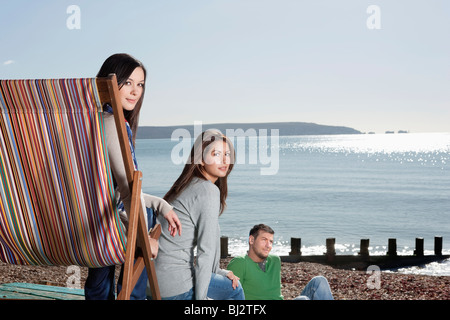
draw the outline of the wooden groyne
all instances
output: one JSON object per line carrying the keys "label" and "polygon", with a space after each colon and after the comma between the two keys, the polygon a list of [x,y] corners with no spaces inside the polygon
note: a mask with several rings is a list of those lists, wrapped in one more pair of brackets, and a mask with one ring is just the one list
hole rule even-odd
{"label": "wooden groyne", "polygon": [[[397,243],[395,238],[388,239],[388,249],[385,255],[370,255],[369,250],[369,239],[361,239],[360,246],[360,250],[357,255],[342,255],[336,254],[335,247],[335,238],[326,238],[326,252],[321,255],[302,255],[301,248],[301,238],[291,238],[291,250],[287,256],[279,256],[283,262],[312,262],[330,265],[338,268],[364,270],[371,265],[375,265],[382,269],[393,269],[426,264],[432,262],[441,261],[450,258],[450,255],[443,255],[442,250],[443,238],[439,236],[434,238],[434,255],[424,255],[424,238],[415,238],[415,249],[413,255],[398,255],[397,250]],[[228,250],[228,237],[221,237],[221,258],[229,257]]]}

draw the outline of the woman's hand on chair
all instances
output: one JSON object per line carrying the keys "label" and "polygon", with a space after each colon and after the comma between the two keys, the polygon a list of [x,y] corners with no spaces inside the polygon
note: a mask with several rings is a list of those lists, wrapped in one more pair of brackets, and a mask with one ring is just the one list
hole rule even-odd
{"label": "woman's hand on chair", "polygon": [[156,258],[157,256],[159,247],[158,240],[154,239],[149,236],[149,240],[152,254],[152,258]]}

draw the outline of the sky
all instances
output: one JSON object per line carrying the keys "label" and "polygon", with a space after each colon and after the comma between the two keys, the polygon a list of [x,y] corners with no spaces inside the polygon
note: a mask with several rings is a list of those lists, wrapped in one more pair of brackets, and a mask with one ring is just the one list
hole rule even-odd
{"label": "sky", "polygon": [[211,0],[98,0],[10,1],[0,0],[0,79],[95,77],[104,60],[113,53],[127,52],[144,63],[148,73],[144,103],[139,125],[155,126],[188,125],[198,121],[204,123],[291,122],[295,121],[351,127],[364,132],[377,132],[407,130],[411,132],[450,132],[450,1],[446,0]]}

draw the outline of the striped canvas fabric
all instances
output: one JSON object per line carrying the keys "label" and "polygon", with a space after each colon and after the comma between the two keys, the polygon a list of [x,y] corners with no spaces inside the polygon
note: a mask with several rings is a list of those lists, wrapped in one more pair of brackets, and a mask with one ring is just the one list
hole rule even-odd
{"label": "striped canvas fabric", "polygon": [[0,80],[0,103],[1,107],[0,130],[0,261],[13,264],[50,265],[73,265],[97,267],[123,263],[125,256],[126,235],[115,208],[112,182],[103,131],[102,109],[96,86],[96,78],[88,79],[26,80]]}

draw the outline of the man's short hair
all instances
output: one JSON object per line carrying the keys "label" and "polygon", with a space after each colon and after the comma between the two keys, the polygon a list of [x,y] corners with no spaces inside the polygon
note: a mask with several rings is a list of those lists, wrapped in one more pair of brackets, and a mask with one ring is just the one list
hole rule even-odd
{"label": "man's short hair", "polygon": [[259,231],[263,231],[272,234],[274,234],[274,230],[269,226],[264,224],[257,224],[259,225],[255,225],[250,231],[249,236],[253,236],[256,239],[259,234]]}

